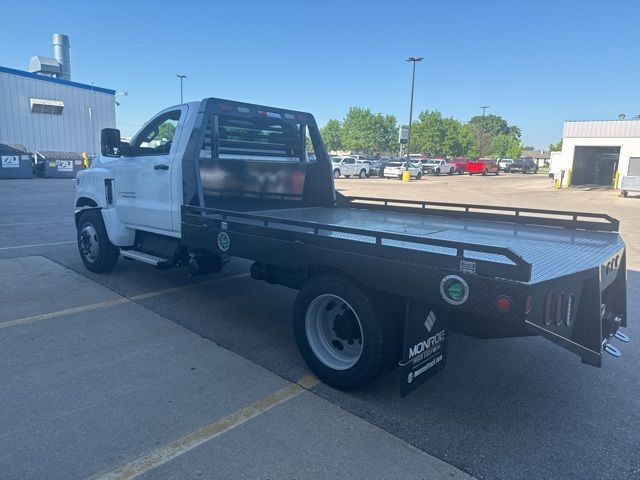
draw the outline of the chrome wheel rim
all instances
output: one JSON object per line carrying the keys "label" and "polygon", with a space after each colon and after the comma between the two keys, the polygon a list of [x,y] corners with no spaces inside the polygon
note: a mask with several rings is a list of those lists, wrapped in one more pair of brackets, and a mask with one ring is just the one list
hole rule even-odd
{"label": "chrome wheel rim", "polygon": [[79,244],[80,251],[84,258],[93,263],[97,258],[99,254],[99,244],[96,229],[90,224],[86,224],[80,233]]}
{"label": "chrome wheel rim", "polygon": [[361,323],[353,308],[344,299],[332,294],[324,294],[317,297],[310,303],[305,316],[305,329],[307,340],[311,349],[318,360],[328,367],[335,370],[346,370],[354,366],[361,357],[363,349],[363,333]]}

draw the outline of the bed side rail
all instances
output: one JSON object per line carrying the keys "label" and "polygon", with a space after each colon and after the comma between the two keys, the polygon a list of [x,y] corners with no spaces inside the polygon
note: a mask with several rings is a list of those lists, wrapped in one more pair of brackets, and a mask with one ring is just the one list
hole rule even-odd
{"label": "bed side rail", "polygon": [[341,201],[344,205],[361,208],[373,208],[381,210],[387,210],[462,218],[532,225],[557,227],[584,230],[617,232],[619,228],[619,221],[607,214],[582,212],[499,206],[409,200],[387,199],[372,197],[352,197],[342,196]]}
{"label": "bed side rail", "polygon": [[[389,242],[401,242],[445,248],[455,250],[455,255],[433,252],[423,252],[426,256],[433,255],[442,258],[455,258],[455,268],[465,273],[476,274],[476,266],[483,275],[523,282],[528,282],[531,277],[531,264],[518,255],[509,248],[422,237],[405,233],[385,232],[374,230],[279,218],[258,214],[186,205],[182,205],[182,219],[184,223],[222,228],[221,222],[226,222],[227,229],[234,230],[228,226],[237,224],[258,229],[253,233],[268,235],[264,229],[282,230],[289,235],[299,235],[303,238],[312,238],[316,240],[332,240],[331,233],[351,234],[358,237],[362,241],[345,240],[357,244],[368,238],[377,248],[404,250],[409,249]],[[473,252],[503,257],[509,261],[482,259],[469,254]],[[282,229],[283,225],[295,227],[306,231]]]}

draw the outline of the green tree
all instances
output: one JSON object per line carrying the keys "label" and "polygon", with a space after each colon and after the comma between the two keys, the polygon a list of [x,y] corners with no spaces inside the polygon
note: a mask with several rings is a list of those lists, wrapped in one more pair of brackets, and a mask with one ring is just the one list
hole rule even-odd
{"label": "green tree", "polygon": [[420,152],[432,156],[437,156],[442,155],[445,133],[445,126],[443,121],[442,114],[438,111],[430,111],[426,110],[419,113],[417,121],[412,124],[411,152]]}
{"label": "green tree", "polygon": [[156,139],[162,141],[163,139],[167,141],[172,141],[175,132],[176,126],[166,120],[165,122],[159,125],[158,129],[158,133]]}
{"label": "green tree", "polygon": [[394,117],[389,115],[373,114],[370,110],[359,107],[351,107],[348,112],[342,124],[342,132],[341,139],[343,148],[353,151],[367,153],[386,151],[392,144],[395,134],[396,122]]}
{"label": "green tree", "polygon": [[494,138],[500,135],[508,135],[515,138],[520,139],[521,135],[521,131],[520,127],[514,125],[510,125],[500,116],[491,114],[483,116],[480,115],[472,117],[469,123],[474,129],[477,143],[482,146],[480,155],[495,155],[491,147]]}
{"label": "green tree", "polygon": [[421,152],[433,156],[462,156],[477,155],[477,146],[473,128],[468,125],[464,125],[452,118],[443,118],[439,111],[423,111],[418,115],[418,119],[414,124],[412,130],[412,152]]}
{"label": "green tree", "polygon": [[554,144],[550,144],[549,146],[549,150],[552,151],[560,151],[562,150],[563,140],[561,139],[560,141]]}
{"label": "green tree", "polygon": [[375,146],[375,153],[388,152],[396,151],[398,147],[398,141],[397,122],[395,116],[389,115],[376,114],[374,121],[375,127],[377,131]]}
{"label": "green tree", "polygon": [[493,158],[498,159],[507,158],[518,159],[522,150],[522,145],[519,139],[513,135],[505,134],[499,134],[493,138],[490,146]]}
{"label": "green tree", "polygon": [[334,151],[342,149],[342,126],[339,120],[334,119],[330,119],[327,123],[321,130],[321,134],[326,147],[330,151]]}

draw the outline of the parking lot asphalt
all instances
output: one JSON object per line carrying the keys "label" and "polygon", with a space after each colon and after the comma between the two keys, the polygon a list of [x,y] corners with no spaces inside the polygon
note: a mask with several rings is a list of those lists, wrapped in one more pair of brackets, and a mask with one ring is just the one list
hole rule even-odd
{"label": "parking lot asphalt", "polygon": [[[4,292],[1,323],[15,322],[0,330],[1,391],[2,415],[0,470],[9,478],[73,478],[102,475],[109,479],[134,471],[148,478],[314,478],[343,476],[349,478],[465,478],[461,471],[478,478],[576,478],[640,479],[640,384],[637,380],[640,356],[634,342],[640,335],[638,297],[640,289],[637,200],[617,198],[615,192],[583,189],[554,191],[549,180],[541,176],[505,175],[498,177],[431,177],[406,185],[394,180],[338,180],[336,186],[343,194],[602,211],[620,218],[630,252],[628,333],[632,339],[620,359],[606,358],[602,369],[585,366],[571,354],[539,338],[480,340],[454,334],[447,368],[404,400],[399,397],[397,374],[393,372],[361,391],[344,393],[309,380],[309,372],[295,348],[290,322],[294,291],[249,279],[247,262],[235,259],[222,273],[191,280],[182,270],[157,271],[146,265],[121,260],[113,273],[98,276],[85,270],[77,253],[72,215],[73,182],[41,179],[0,182],[0,280]],[[73,309],[104,303],[110,306],[78,311]],[[260,413],[243,423],[233,424],[256,410]],[[275,402],[287,399],[268,409],[260,401]]]}

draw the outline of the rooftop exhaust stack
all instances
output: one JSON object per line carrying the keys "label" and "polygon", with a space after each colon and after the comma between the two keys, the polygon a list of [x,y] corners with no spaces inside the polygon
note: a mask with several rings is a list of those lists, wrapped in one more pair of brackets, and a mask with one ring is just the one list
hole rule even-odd
{"label": "rooftop exhaust stack", "polygon": [[53,49],[54,57],[60,65],[60,71],[58,78],[66,80],[71,80],[70,57],[70,43],[67,35],[59,34],[53,34]]}
{"label": "rooftop exhaust stack", "polygon": [[71,80],[70,61],[70,54],[69,50],[70,46],[68,35],[58,34],[53,34],[53,53],[55,58],[40,56],[35,56],[31,57],[29,67],[29,72],[51,76],[66,80]]}

